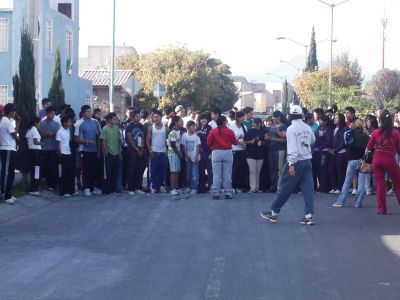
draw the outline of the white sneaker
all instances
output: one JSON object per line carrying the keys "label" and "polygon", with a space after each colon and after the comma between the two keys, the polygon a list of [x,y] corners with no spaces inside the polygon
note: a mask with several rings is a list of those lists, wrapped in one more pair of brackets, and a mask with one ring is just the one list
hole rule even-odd
{"label": "white sneaker", "polygon": [[191,193],[192,190],[189,188],[185,188],[183,191],[183,193]]}
{"label": "white sneaker", "polygon": [[13,204],[16,202],[11,198],[6,200],[5,199],[5,203],[9,204]]}
{"label": "white sneaker", "polygon": [[67,193],[67,194],[62,195],[65,197],[71,197],[71,195]]}
{"label": "white sneaker", "polygon": [[193,189],[190,191],[190,195],[196,195],[197,194],[197,190],[196,189]]}
{"label": "white sneaker", "polygon": [[172,189],[170,193],[172,193],[170,194],[174,196],[179,195],[179,193],[176,189]]}
{"label": "white sneaker", "polygon": [[354,195],[358,194],[357,193],[357,190],[355,189],[353,189],[351,194]]}
{"label": "white sneaker", "polygon": [[394,193],[393,189],[390,189],[387,193],[387,195],[392,195]]}
{"label": "white sneaker", "polygon": [[41,196],[41,193],[37,191],[35,192],[29,192],[29,195],[36,196]]}
{"label": "white sneaker", "polygon": [[340,190],[336,190],[335,189],[334,194],[340,194],[342,192]]}
{"label": "white sneaker", "polygon": [[133,191],[129,191],[128,194],[130,196],[134,196],[135,194],[135,192]]}
{"label": "white sneaker", "polygon": [[97,195],[101,195],[102,193],[102,191],[100,189],[96,188],[95,188],[93,192],[93,194]]}
{"label": "white sneaker", "polygon": [[335,190],[333,189],[329,191],[329,194],[334,194],[335,192]]}
{"label": "white sneaker", "polygon": [[73,193],[72,196],[76,196],[80,194],[79,191],[77,191]]}
{"label": "white sneaker", "polygon": [[84,189],[84,196],[91,196],[91,194],[90,189]]}
{"label": "white sneaker", "polygon": [[134,192],[141,195],[145,194],[145,192],[139,189]]}
{"label": "white sneaker", "polygon": [[156,194],[157,193],[156,189],[152,188],[151,189],[151,194]]}
{"label": "white sneaker", "polygon": [[161,186],[160,189],[161,194],[162,193],[166,193],[167,191],[165,187],[166,186]]}
{"label": "white sneaker", "polygon": [[238,194],[243,192],[239,189],[237,189],[236,188],[235,193],[239,193]]}
{"label": "white sneaker", "polygon": [[366,195],[371,195],[372,193],[371,189],[367,189],[366,191]]}

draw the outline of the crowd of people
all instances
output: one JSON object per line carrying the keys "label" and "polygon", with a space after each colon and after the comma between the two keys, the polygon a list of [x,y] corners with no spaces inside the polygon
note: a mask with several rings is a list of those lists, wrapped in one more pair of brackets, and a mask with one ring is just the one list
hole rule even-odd
{"label": "crowd of people", "polygon": [[[146,193],[170,193],[175,196],[181,193],[197,194],[209,192],[213,199],[225,198],[230,200],[235,193],[279,192],[279,185],[287,184],[281,175],[290,159],[288,129],[291,125],[295,129],[307,127],[313,135],[313,139],[304,139],[303,144],[293,144],[300,151],[306,141],[312,141],[310,148],[310,178],[314,192],[337,194],[339,199],[332,206],[343,207],[349,193],[355,195],[354,206],[362,207],[364,196],[377,193],[378,213],[386,214],[386,193],[396,193],[398,201],[400,194],[400,170],[397,155],[400,149],[399,118],[385,110],[358,119],[354,107],[347,107],[343,113],[339,112],[336,105],[311,111],[302,108],[301,112],[285,115],[279,111],[264,119],[254,118],[252,109],[248,107],[241,110],[234,108],[225,114],[217,108],[209,112],[200,112],[191,107],[186,110],[181,104],[174,109],[168,107],[162,111],[155,109],[138,111],[130,107],[122,118],[111,112],[104,116],[101,110],[84,105],[78,114],[68,105],[53,107],[50,99],[43,99],[42,108],[30,122],[26,137],[29,150],[31,177],[29,194],[40,197],[40,187],[56,192],[65,197],[76,195],[81,192],[86,196],[127,192],[130,196]],[[17,200],[11,193],[14,179],[19,126],[18,108],[13,103],[1,107],[2,115],[0,123],[1,190],[4,202],[12,204]],[[360,160],[373,153],[372,172],[359,172]],[[301,179],[293,188],[294,192],[304,192]],[[291,137],[298,141],[299,137]]]}

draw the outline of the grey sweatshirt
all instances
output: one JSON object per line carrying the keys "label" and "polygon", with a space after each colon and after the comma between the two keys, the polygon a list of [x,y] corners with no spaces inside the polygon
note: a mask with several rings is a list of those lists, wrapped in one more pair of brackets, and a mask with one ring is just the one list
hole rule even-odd
{"label": "grey sweatshirt", "polygon": [[299,119],[297,120],[293,120],[291,125],[287,128],[287,161],[290,165],[294,164],[299,161],[311,159],[312,155],[311,145],[315,143],[315,137],[310,126],[304,123],[303,120]]}

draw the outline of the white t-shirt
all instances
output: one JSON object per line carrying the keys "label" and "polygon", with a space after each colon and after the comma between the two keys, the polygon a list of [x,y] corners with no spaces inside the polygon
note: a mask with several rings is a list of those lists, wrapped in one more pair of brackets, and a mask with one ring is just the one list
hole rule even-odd
{"label": "white t-shirt", "polygon": [[61,127],[57,132],[56,136],[56,140],[60,142],[60,146],[61,154],[68,155],[72,154],[71,153],[70,146],[69,141],[70,143],[70,130],[68,129],[64,129],[64,127]]}
{"label": "white t-shirt", "polygon": [[[237,127],[236,122],[234,123],[229,124],[228,128],[232,130],[236,136],[234,137],[240,141],[243,141],[245,133],[243,129],[243,126],[239,128]],[[232,145],[232,150],[235,151],[240,151],[245,150],[245,146],[238,144],[236,145]]]}
{"label": "white t-shirt", "polygon": [[10,135],[15,132],[15,123],[10,120],[9,118],[5,116],[1,118],[0,125],[0,150],[15,151],[16,151],[16,143],[15,139]]}
{"label": "white t-shirt", "polygon": [[214,120],[211,121],[207,124],[210,125],[212,129],[214,129],[218,127],[217,124]]}
{"label": "white t-shirt", "polygon": [[34,139],[38,139],[37,140],[39,143],[41,141],[41,137],[36,127],[34,126],[32,126],[32,128],[28,130],[25,137],[26,137],[28,144],[28,148],[32,150],[41,150],[41,145],[38,145],[34,144]]}
{"label": "white t-shirt", "polygon": [[182,144],[184,147],[187,154],[190,158],[190,160],[194,162],[195,161],[197,149],[198,147],[201,143],[199,136],[195,133],[191,135],[190,135],[187,133],[185,133],[182,138]]}
{"label": "white t-shirt", "polygon": [[[79,137],[79,129],[80,123],[81,125],[83,121],[84,121],[82,117],[81,119],[77,120],[74,125],[75,129],[74,134],[75,137]],[[79,144],[77,150],[79,152],[81,152],[83,149],[83,145],[81,144]]]}

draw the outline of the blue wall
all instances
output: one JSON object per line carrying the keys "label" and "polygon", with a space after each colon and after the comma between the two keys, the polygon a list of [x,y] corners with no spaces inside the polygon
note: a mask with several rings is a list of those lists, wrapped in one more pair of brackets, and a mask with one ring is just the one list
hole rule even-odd
{"label": "blue wall", "polygon": [[0,52],[0,85],[8,85],[8,92],[10,98],[12,95],[12,75],[13,77],[12,70],[12,23],[13,25],[12,18],[12,12],[10,11],[0,11],[0,18],[7,18],[9,21],[9,37],[8,52]]}

